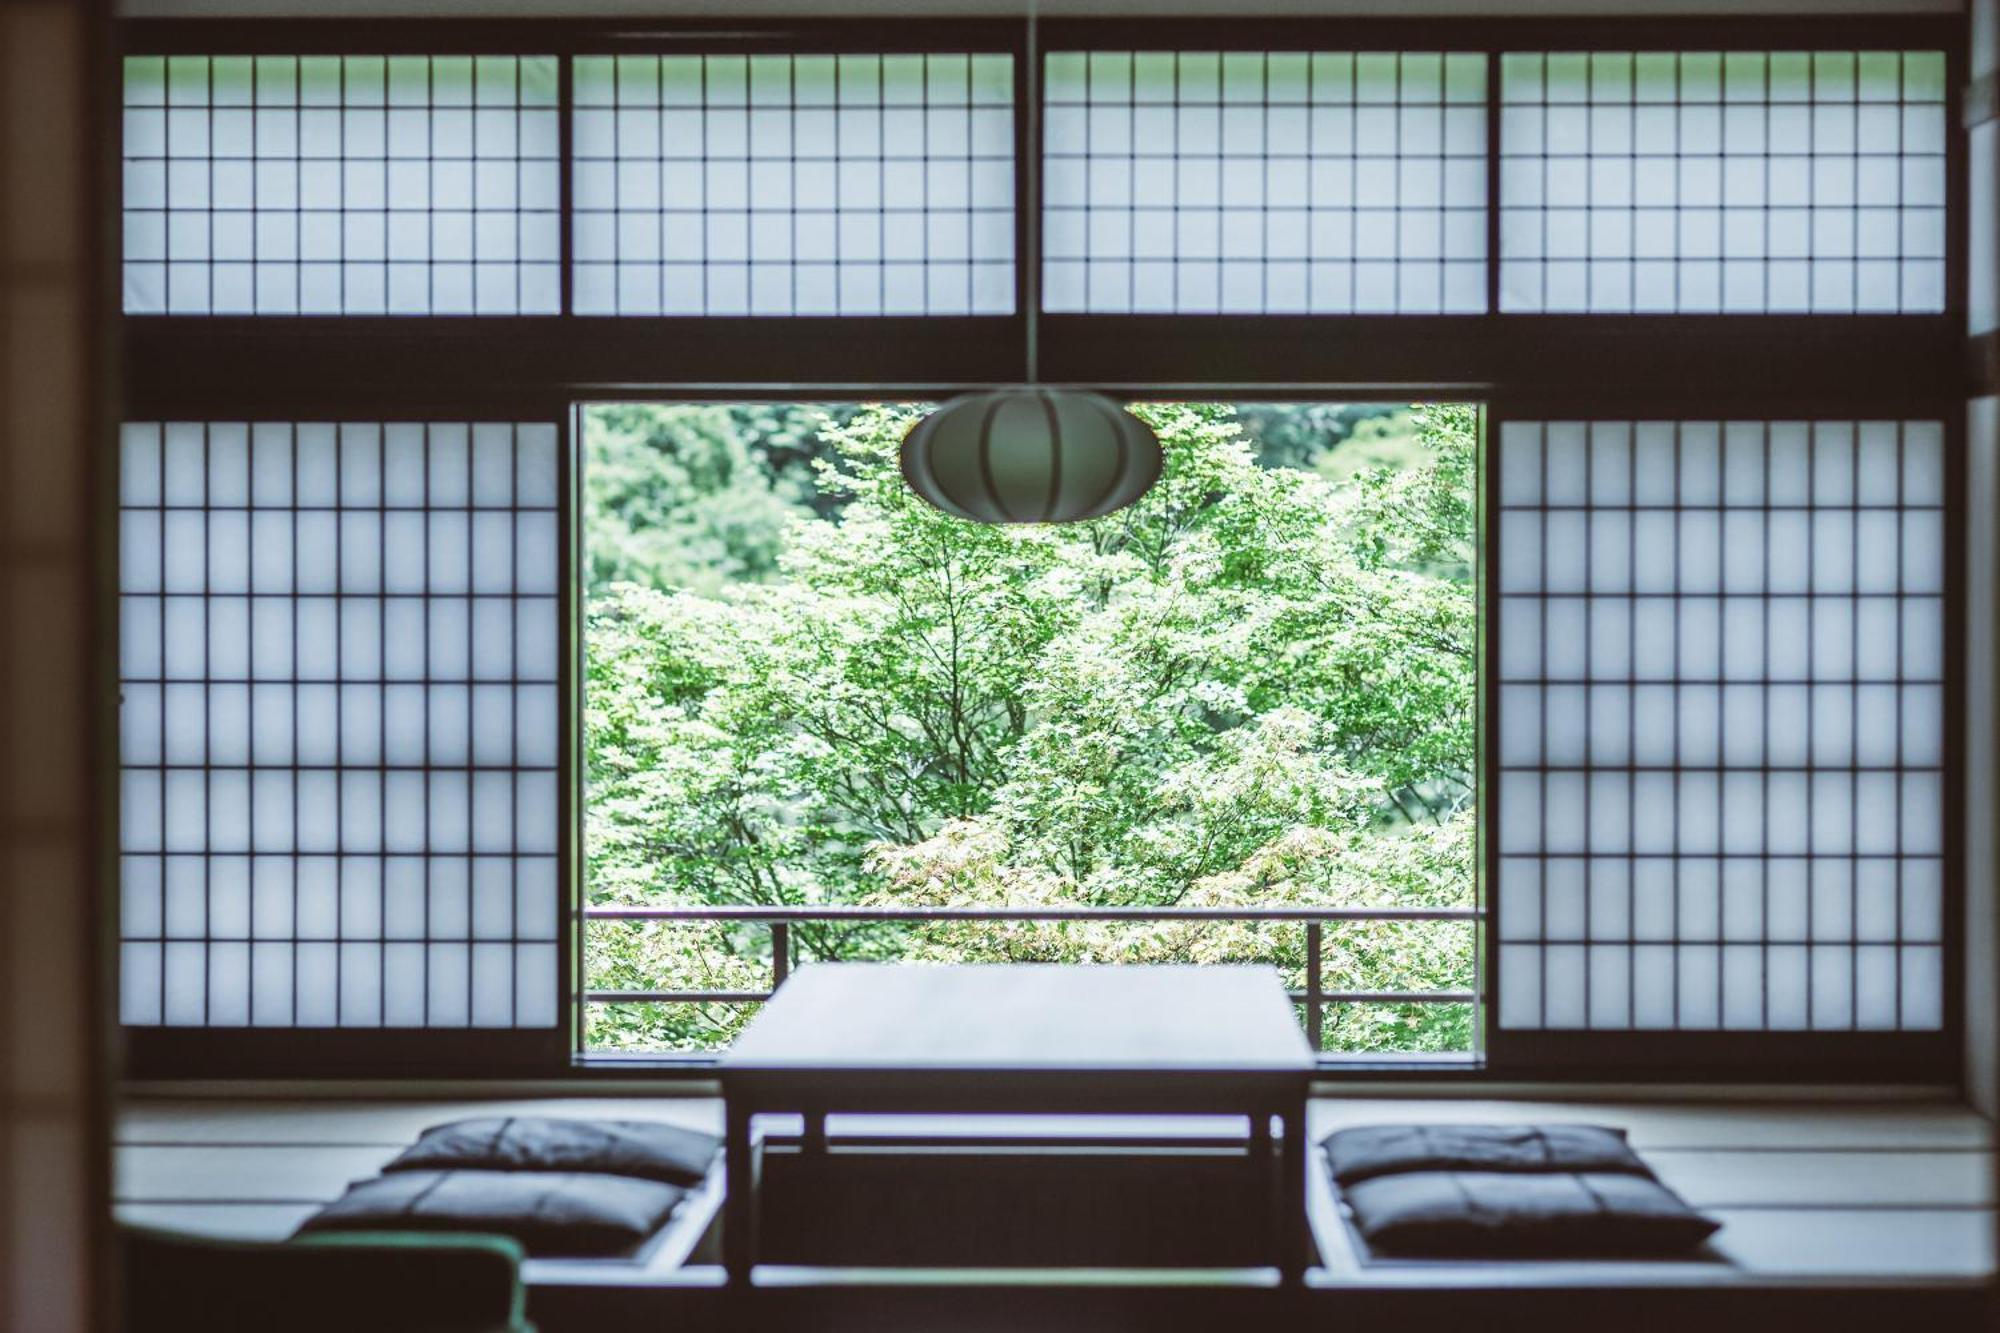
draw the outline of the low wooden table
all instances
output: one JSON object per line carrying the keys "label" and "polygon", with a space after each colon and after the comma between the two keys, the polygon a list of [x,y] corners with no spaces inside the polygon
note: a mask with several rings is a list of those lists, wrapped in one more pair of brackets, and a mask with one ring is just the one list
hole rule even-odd
{"label": "low wooden table", "polygon": [[944,966],[841,963],[808,965],[786,982],[719,1062],[727,1118],[724,1256],[731,1282],[746,1283],[756,1260],[757,1208],[753,1117],[771,1112],[805,1116],[804,1150],[823,1148],[827,1113],[925,1114],[1240,1114],[1249,1117],[1251,1165],[1271,1173],[1273,1264],[1286,1282],[1297,1281],[1306,1259],[1304,1107],[1314,1061],[1277,972],[1271,967],[990,965]]}

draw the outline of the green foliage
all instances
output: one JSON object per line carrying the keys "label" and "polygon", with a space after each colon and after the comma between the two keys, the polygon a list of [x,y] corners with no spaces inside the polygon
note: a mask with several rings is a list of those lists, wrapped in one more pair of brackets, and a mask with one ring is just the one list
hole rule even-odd
{"label": "green foliage", "polygon": [[1407,408],[1390,404],[1354,403],[1245,402],[1232,405],[1245,437],[1259,466],[1323,472],[1340,480],[1367,461],[1379,462],[1393,459],[1398,466],[1410,457],[1398,446],[1421,446],[1414,438]]}
{"label": "green foliage", "polygon": [[[1167,447],[1162,483],[1130,509],[1083,525],[988,527],[945,517],[906,490],[895,457],[913,412],[882,406],[823,423],[817,447],[759,467],[730,408],[609,409],[591,437],[587,831],[591,901],[633,904],[1235,905],[1471,905],[1473,890],[1475,416],[1469,407],[1416,408],[1398,467],[1332,467],[1341,450],[1307,449],[1308,419],[1269,448],[1312,469],[1265,466],[1229,407],[1165,404],[1140,408]],[[1303,933],[1297,925],[1029,922],[799,928],[809,958],[1273,961],[1302,985]],[[609,988],[755,989],[769,977],[763,929],[632,924],[591,933],[591,985]],[[1323,978],[1328,989],[1470,988],[1472,935],[1459,923],[1356,923],[1327,928]],[[1343,1049],[1464,1049],[1471,1037],[1462,1006],[1330,1009],[1330,1044]],[[730,1006],[635,1005],[593,1015],[592,1041],[611,1046],[698,1046],[726,1038],[743,1016]],[[814,480],[811,496],[795,489],[803,461]]]}
{"label": "green foliage", "polygon": [[585,502],[589,520],[588,579],[594,595],[616,582],[717,593],[734,583],[769,580],[775,573],[785,527],[794,517],[830,514],[812,481],[811,463],[824,450],[817,431],[826,413],[797,405],[762,404],[673,407],[638,403],[593,407],[586,437]]}

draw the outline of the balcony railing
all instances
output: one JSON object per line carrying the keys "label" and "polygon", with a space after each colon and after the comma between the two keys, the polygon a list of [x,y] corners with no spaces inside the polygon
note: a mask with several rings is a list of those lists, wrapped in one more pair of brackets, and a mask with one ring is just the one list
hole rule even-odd
{"label": "balcony railing", "polygon": [[1325,925],[1329,923],[1399,921],[1478,921],[1484,916],[1480,908],[1346,908],[1305,906],[1281,908],[1136,907],[1079,908],[711,906],[632,907],[586,907],[585,921],[732,922],[766,926],[770,935],[772,967],[769,990],[588,990],[584,997],[587,1003],[752,1003],[768,1000],[792,969],[791,926],[798,922],[876,923],[958,921],[981,922],[1131,922],[1184,921],[1226,923],[1303,922],[1305,929],[1305,988],[1289,992],[1293,1001],[1303,1006],[1307,1039],[1315,1051],[1321,1050],[1326,1006],[1338,1004],[1467,1004],[1475,1006],[1474,1028],[1477,1032],[1478,990],[1325,990],[1323,983],[1322,952]]}

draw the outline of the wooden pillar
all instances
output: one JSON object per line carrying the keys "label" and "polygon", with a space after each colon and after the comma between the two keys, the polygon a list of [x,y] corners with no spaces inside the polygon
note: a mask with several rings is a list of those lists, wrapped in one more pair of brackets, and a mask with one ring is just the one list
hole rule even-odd
{"label": "wooden pillar", "polygon": [[98,707],[99,645],[111,642],[96,595],[112,525],[93,516],[109,418],[100,343],[102,165],[116,152],[97,101],[106,84],[93,64],[109,37],[103,10],[83,0],[0,0],[0,1328],[62,1333],[113,1326],[104,1255],[108,1226],[104,966],[111,948],[97,933],[108,917],[101,891],[115,820],[96,800],[106,735]]}

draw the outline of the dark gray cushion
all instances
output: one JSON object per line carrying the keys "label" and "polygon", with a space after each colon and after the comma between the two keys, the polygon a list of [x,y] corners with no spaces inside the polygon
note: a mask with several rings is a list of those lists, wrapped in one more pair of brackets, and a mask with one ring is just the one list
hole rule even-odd
{"label": "dark gray cushion", "polygon": [[1618,1172],[1436,1171],[1381,1174],[1341,1188],[1355,1226],[1372,1250],[1395,1256],[1466,1257],[1658,1256],[1679,1253],[1698,1245],[1720,1225],[1689,1208],[1678,1196],[1649,1176]]}
{"label": "dark gray cushion", "polygon": [[490,1117],[461,1120],[426,1129],[416,1143],[383,1168],[388,1172],[417,1170],[563,1171],[634,1177],[688,1187],[701,1182],[720,1149],[720,1140],[714,1135],[659,1122],[586,1120],[540,1117]]}
{"label": "dark gray cushion", "polygon": [[659,1229],[687,1193],[679,1186],[624,1176],[564,1172],[399,1170],[350,1185],[345,1194],[306,1221],[299,1234],[335,1231],[445,1231],[490,1233],[513,1237],[532,1256],[607,1256],[627,1253]]}
{"label": "dark gray cushion", "polygon": [[1345,1186],[1387,1174],[1425,1170],[1511,1172],[1573,1171],[1649,1175],[1653,1174],[1627,1144],[1624,1130],[1588,1125],[1503,1126],[1468,1124],[1408,1124],[1355,1127],[1329,1135],[1324,1146],[1336,1182]]}

